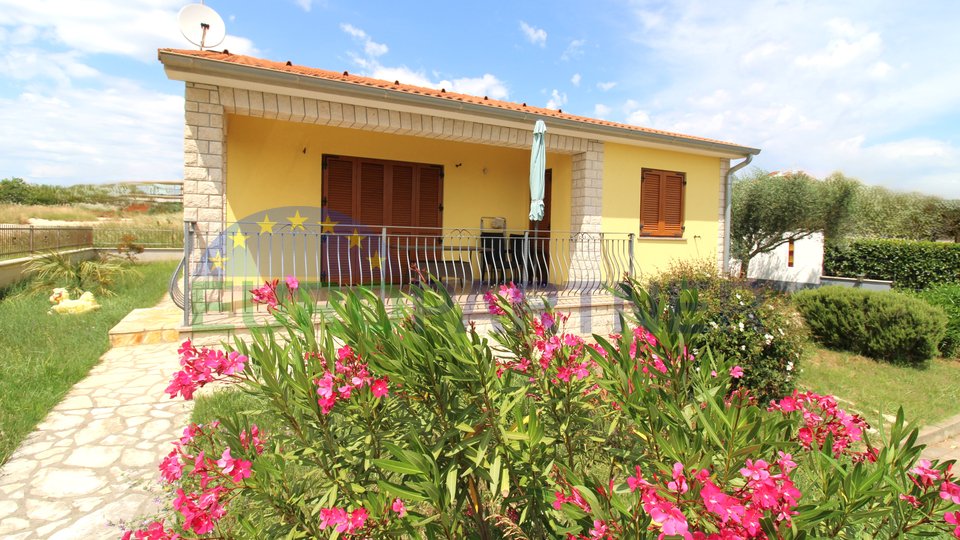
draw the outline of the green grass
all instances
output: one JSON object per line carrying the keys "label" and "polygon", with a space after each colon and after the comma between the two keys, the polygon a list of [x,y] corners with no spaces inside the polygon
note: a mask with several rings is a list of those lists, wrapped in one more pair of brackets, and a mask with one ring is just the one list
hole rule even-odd
{"label": "green grass", "polygon": [[799,380],[800,386],[818,393],[833,394],[854,404],[841,404],[844,408],[856,410],[865,416],[871,424],[878,425],[880,414],[895,415],[898,407],[903,406],[907,422],[917,422],[920,426],[930,424],[960,413],[960,360],[935,358],[926,367],[920,368],[877,361],[851,353],[825,349],[811,343],[808,349],[813,352],[802,363],[803,370]]}
{"label": "green grass", "polygon": [[[0,292],[0,436],[0,465],[4,462],[23,439],[63,397],[74,384],[85,376],[109,347],[108,331],[132,309],[154,306],[165,293],[170,275],[176,266],[175,261],[139,265],[140,276],[132,275],[120,279],[114,288],[115,295],[97,298],[102,307],[97,311],[80,315],[48,315],[49,303],[46,296],[17,297],[9,294],[4,298]],[[7,293],[18,292],[16,288]]]}

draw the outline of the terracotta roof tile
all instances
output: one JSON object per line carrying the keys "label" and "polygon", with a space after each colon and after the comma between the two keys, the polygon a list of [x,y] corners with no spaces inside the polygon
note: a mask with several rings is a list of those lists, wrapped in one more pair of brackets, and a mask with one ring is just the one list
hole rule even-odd
{"label": "terracotta roof tile", "polygon": [[297,65],[290,62],[279,62],[248,56],[210,50],[159,49],[159,52],[188,56],[281,72],[371,87],[381,88],[393,91],[421,95],[508,110],[525,112],[546,117],[550,117],[600,126],[605,126],[652,134],[743,148],[733,143],[712,139],[671,132],[564,113],[560,110],[549,109],[512,102],[492,99],[487,96],[482,97],[404,84],[400,81],[389,81],[351,74],[347,71],[338,72]]}

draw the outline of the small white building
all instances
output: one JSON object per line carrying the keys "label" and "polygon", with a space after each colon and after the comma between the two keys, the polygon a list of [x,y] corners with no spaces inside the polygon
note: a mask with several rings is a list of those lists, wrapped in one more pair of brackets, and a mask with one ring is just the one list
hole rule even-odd
{"label": "small white building", "polygon": [[789,241],[768,252],[756,256],[751,260],[746,277],[751,280],[762,280],[770,282],[780,288],[791,290],[819,285],[822,273],[824,252],[824,238],[822,233],[815,233],[807,237],[794,241]]}

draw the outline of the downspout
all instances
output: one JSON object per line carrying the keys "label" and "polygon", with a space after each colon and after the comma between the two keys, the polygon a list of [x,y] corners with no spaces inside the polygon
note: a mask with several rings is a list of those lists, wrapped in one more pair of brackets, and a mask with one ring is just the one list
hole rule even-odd
{"label": "downspout", "polygon": [[731,224],[732,194],[732,180],[733,174],[749,164],[755,155],[751,153],[746,155],[744,160],[728,170],[725,180],[726,182],[726,190],[725,203],[723,252],[724,258],[722,268],[724,275],[729,275],[731,254],[730,251],[732,222]]}

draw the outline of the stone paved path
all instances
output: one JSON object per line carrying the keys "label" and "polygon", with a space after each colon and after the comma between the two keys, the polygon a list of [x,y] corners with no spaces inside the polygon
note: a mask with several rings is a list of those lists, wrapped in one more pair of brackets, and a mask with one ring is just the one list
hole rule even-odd
{"label": "stone paved path", "polygon": [[52,540],[118,538],[123,532],[114,523],[154,513],[160,508],[157,464],[171,448],[170,442],[180,436],[189,416],[190,402],[169,399],[163,393],[171,374],[178,369],[177,343],[112,348],[86,379],[79,382],[0,469],[0,538],[11,540],[40,538]]}

